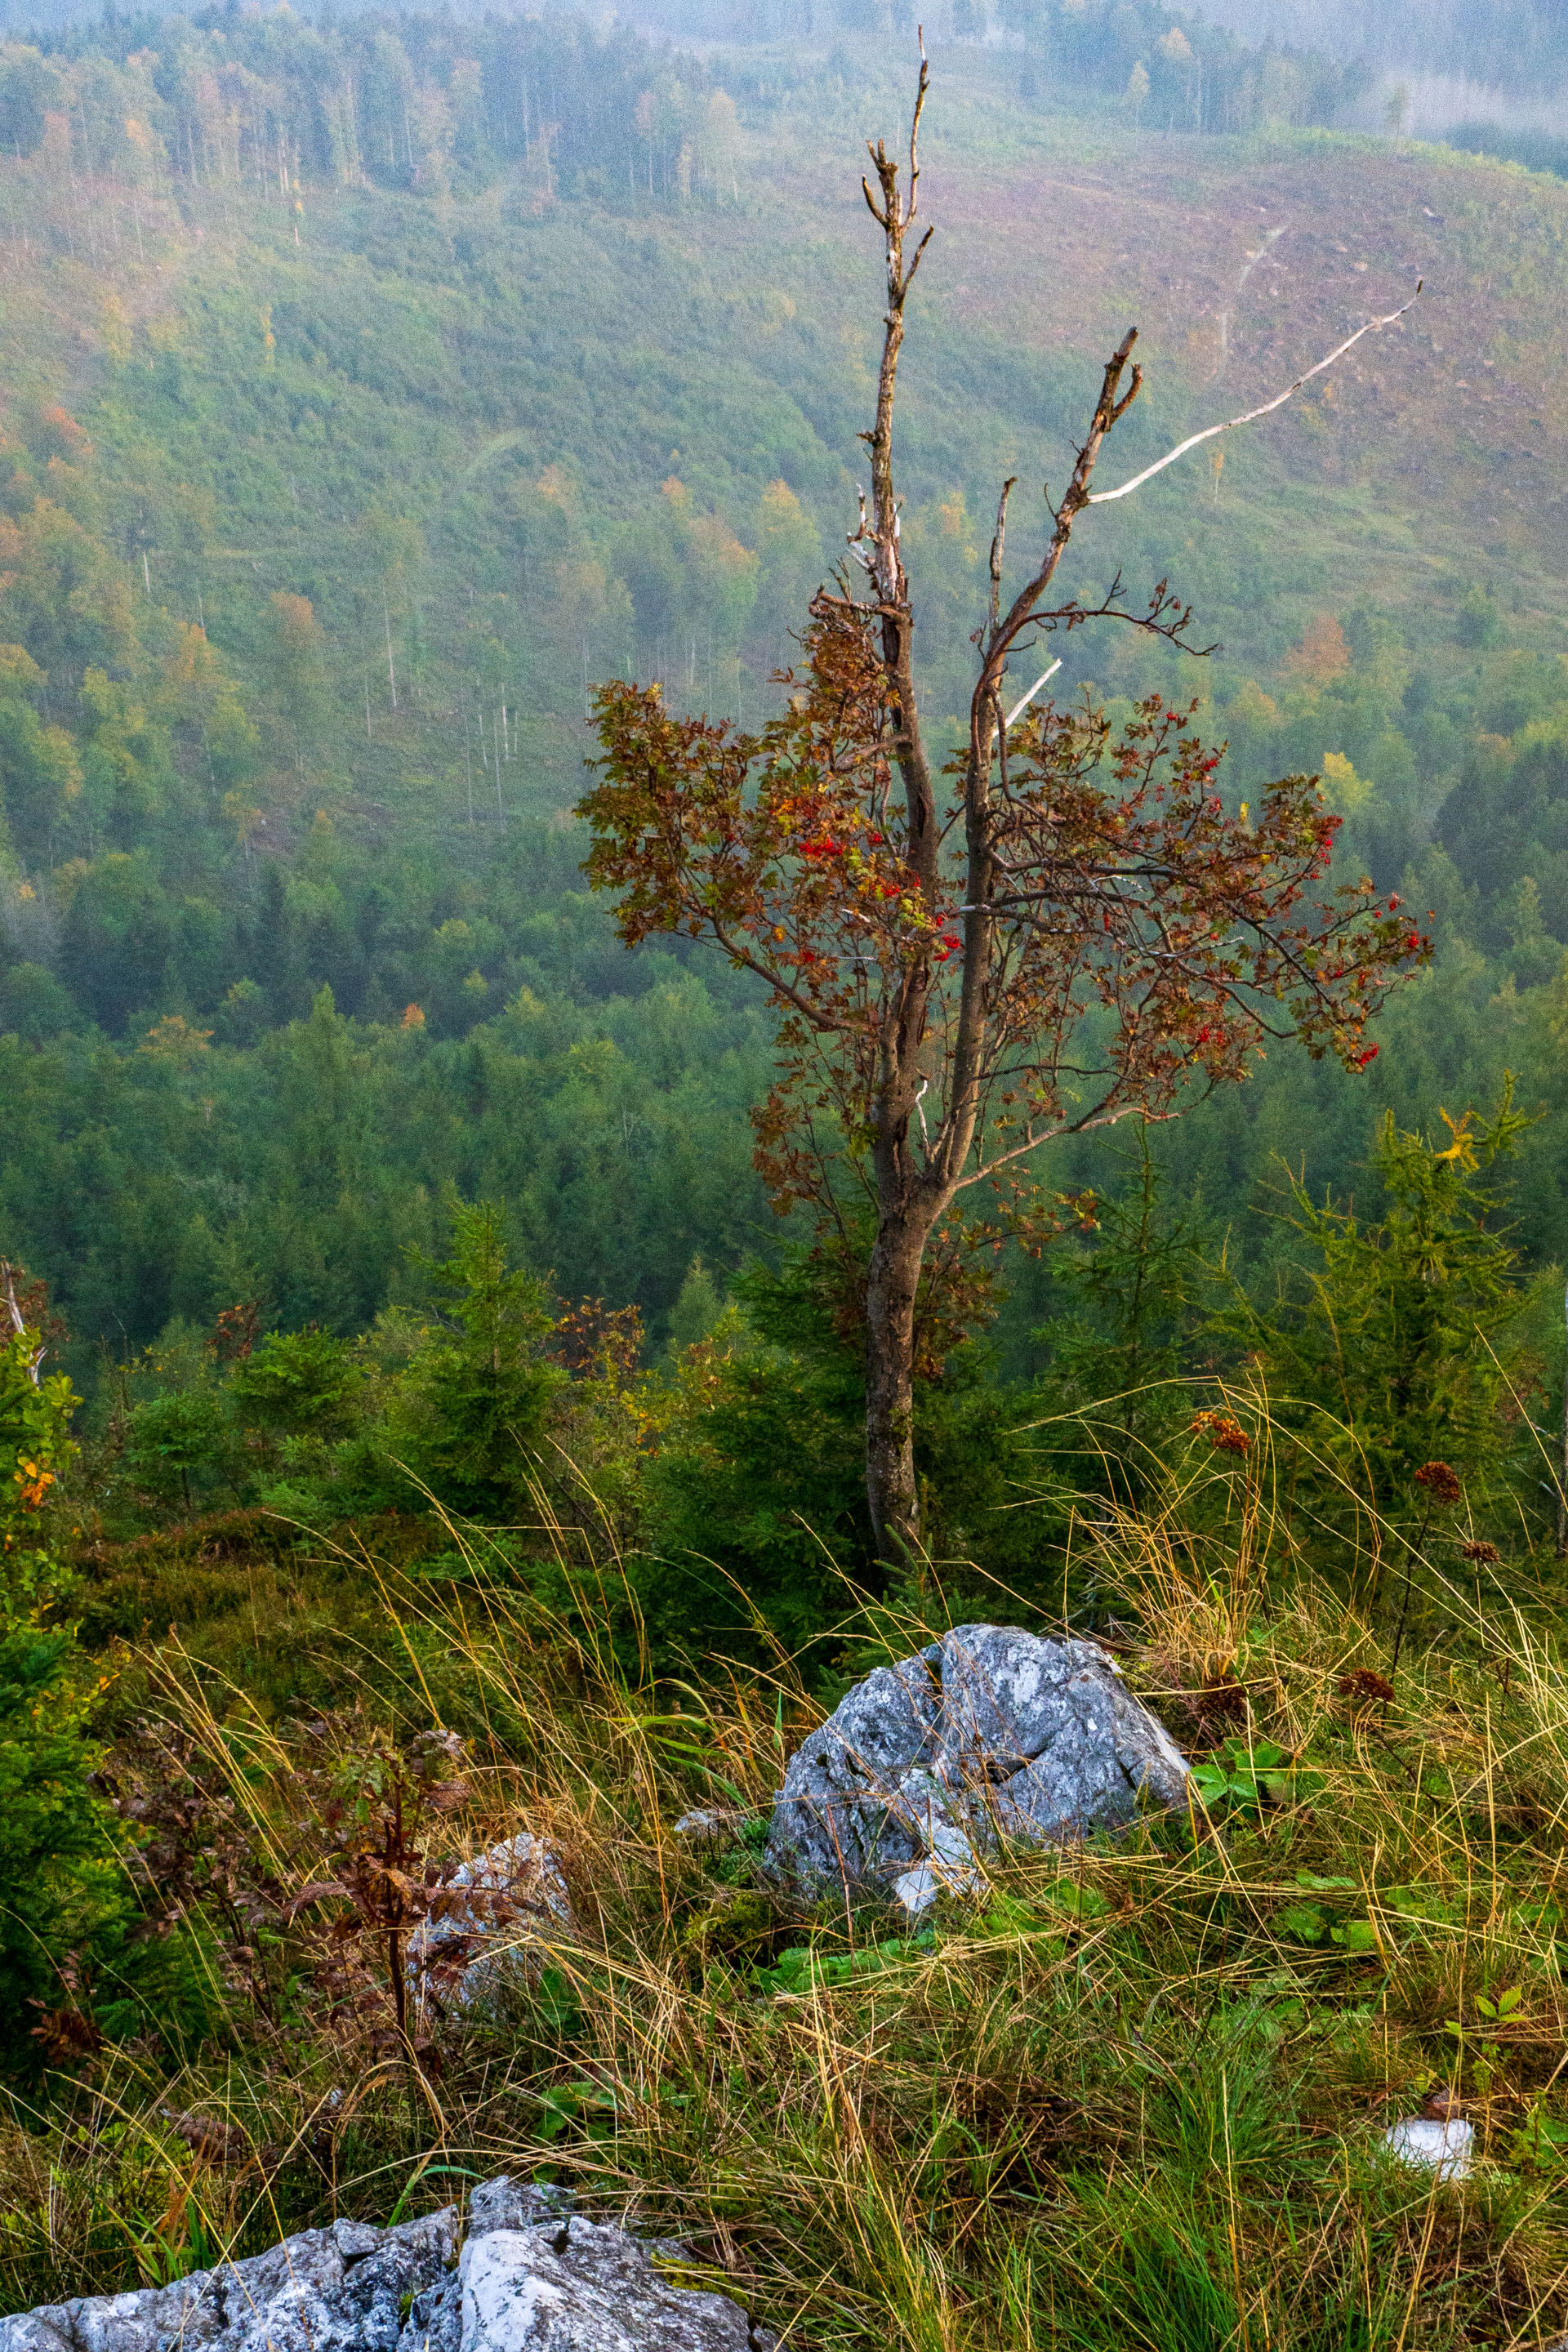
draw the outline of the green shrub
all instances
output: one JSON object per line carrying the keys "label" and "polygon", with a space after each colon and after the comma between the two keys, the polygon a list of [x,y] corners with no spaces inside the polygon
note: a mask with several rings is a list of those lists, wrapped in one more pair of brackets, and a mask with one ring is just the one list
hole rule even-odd
{"label": "green shrub", "polygon": [[124,1454],[125,1468],[134,1485],[161,1502],[180,1504],[188,1513],[201,1494],[229,1476],[233,1428],[222,1397],[207,1390],[169,1390],[133,1407],[128,1420]]}
{"label": "green shrub", "polygon": [[228,1387],[245,1425],[270,1432],[330,1440],[342,1436],[353,1423],[363,1381],[348,1343],[313,1325],[300,1331],[270,1334],[231,1374]]}
{"label": "green shrub", "polygon": [[1389,1112],[1378,1133],[1372,1163],[1383,1193],[1382,1214],[1359,1217],[1353,1204],[1316,1203],[1300,1182],[1293,1182],[1288,1223],[1306,1249],[1271,1299],[1240,1301],[1217,1321],[1267,1376],[1276,1422],[1300,1433],[1305,1444],[1293,1476],[1300,1486],[1357,1486],[1390,1521],[1411,1522],[1430,1516],[1416,1478],[1424,1465],[1452,1465],[1476,1507],[1501,1494],[1506,1468],[1505,1412],[1519,1391],[1509,1333],[1526,1303],[1519,1251],[1500,1215],[1499,1176],[1528,1119],[1511,1108],[1510,1086],[1490,1119],[1449,1118],[1443,1144],[1400,1129]]}
{"label": "green shrub", "polygon": [[470,1206],[454,1198],[449,1203],[454,1236],[448,1259],[425,1265],[436,1296],[438,1318],[426,1331],[405,1372],[392,1386],[380,1446],[425,1483],[445,1506],[478,1521],[509,1522],[526,1507],[530,1476],[543,1439],[550,1402],[566,1377],[544,1352],[552,1326],[542,1285],[531,1275],[510,1265],[504,1216],[488,1201]]}
{"label": "green shrub", "polygon": [[5,1565],[0,1588],[0,1631],[14,1618],[55,1598],[67,1580],[54,1530],[60,1508],[60,1485],[77,1454],[68,1429],[77,1401],[68,1380],[62,1375],[41,1376],[41,1344],[37,1333],[24,1328],[0,1349],[0,1554]]}
{"label": "green shrub", "polygon": [[115,1850],[110,1814],[91,1788],[90,1776],[101,1758],[85,1726],[94,1685],[79,1673],[70,1633],[22,1624],[0,1637],[0,2069],[23,2075],[36,2071],[47,2054],[37,2033],[68,2043],[64,2020],[84,2016],[97,1974],[121,1950],[134,1909]]}

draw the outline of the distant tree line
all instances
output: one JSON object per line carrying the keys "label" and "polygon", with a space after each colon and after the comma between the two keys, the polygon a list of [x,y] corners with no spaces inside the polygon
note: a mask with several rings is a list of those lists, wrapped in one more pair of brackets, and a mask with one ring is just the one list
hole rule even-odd
{"label": "distant tree line", "polygon": [[[168,180],[237,191],[288,207],[304,186],[367,184],[436,196],[469,194],[518,166],[542,195],[640,204],[738,198],[739,126],[735,100],[702,62],[662,53],[624,29],[605,37],[569,15],[461,23],[447,16],[373,12],[332,25],[312,25],[283,11],[251,16],[209,9],[195,18],[113,18],[69,26],[0,50],[0,144],[25,157],[55,142],[63,170],[142,187]],[[1142,0],[946,0],[943,29],[961,40],[1000,35],[1026,48],[1028,93],[1046,97],[1063,85],[1105,92],[1153,128],[1227,132],[1331,122],[1364,83],[1364,71],[1316,52],[1247,45],[1232,33]],[[880,0],[751,0],[743,29],[762,41],[898,33],[910,10]],[[731,76],[746,96],[754,76]]]}
{"label": "distant tree line", "polygon": [[434,195],[473,194],[500,169],[522,165],[547,194],[637,199],[732,198],[737,191],[735,105],[701,67],[681,58],[679,72],[643,40],[622,31],[604,40],[571,16],[459,24],[448,16],[368,14],[334,26],[313,26],[283,11],[254,16],[208,10],[196,19],[102,19],[0,50],[0,142],[25,157],[56,139],[66,168],[86,174],[110,173],[135,187],[170,176],[197,185],[241,189],[287,206],[301,185],[364,184]]}
{"label": "distant tree line", "polygon": [[[1176,15],[1154,0],[1002,0],[1006,31],[1022,35],[1030,53],[1034,94],[1049,97],[1065,83],[1120,96],[1142,124],[1163,130],[1239,134],[1271,126],[1327,126],[1361,90],[1367,78],[1363,67],[1338,63],[1325,53],[1267,44],[1258,47],[1200,18]],[[979,17],[985,0],[954,0],[955,20]]]}
{"label": "distant tree line", "polygon": [[1373,11],[1355,0],[1210,0],[1205,12],[1257,40],[1268,35],[1321,47],[1345,58],[1364,58],[1369,65],[1405,74],[1430,74],[1533,98],[1560,83],[1568,58],[1568,19],[1557,0],[1389,0]]}

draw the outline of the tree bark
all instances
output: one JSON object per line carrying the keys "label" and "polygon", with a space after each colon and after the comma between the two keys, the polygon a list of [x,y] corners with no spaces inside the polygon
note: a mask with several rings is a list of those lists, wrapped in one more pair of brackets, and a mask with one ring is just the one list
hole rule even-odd
{"label": "tree bark", "polygon": [[882,1217],[868,1264],[866,1305],[866,1475],[876,1559],[888,1572],[908,1562],[918,1550],[921,1536],[913,1424],[916,1296],[930,1221],[907,1210]]}

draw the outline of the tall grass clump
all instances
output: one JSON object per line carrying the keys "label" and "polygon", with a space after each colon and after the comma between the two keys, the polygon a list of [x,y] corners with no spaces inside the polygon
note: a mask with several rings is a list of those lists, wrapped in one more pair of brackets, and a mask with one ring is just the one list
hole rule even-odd
{"label": "tall grass clump", "polygon": [[[1385,1511],[1344,1457],[1273,1402],[1257,1371],[1203,1402],[1127,1479],[1090,1481],[1073,1508],[1071,1594],[1097,1592],[1096,1631],[1193,1759],[1190,1808],[1077,1846],[995,1853],[980,1892],[912,1923],[876,1900],[807,1903],[763,1870],[761,1839],[787,1757],[834,1694],[805,1684],[785,1654],[655,1674],[611,1520],[539,1518],[564,1605],[548,1609],[479,1529],[447,1521],[452,1573],[433,1579],[367,1554],[338,1559],[377,1594],[379,1652],[321,1707],[288,1716],[176,1641],[142,1656],[139,1698],[100,1775],[147,1936],[181,1957],[193,2022],[114,2040],[57,2015],[47,2082],[12,2093],[0,2148],[0,2284],[11,2306],[172,2276],[341,2210],[380,2219],[451,2199],[497,2169],[568,2183],[592,2210],[627,2214],[689,2250],[678,2276],[722,2284],[804,2345],[999,2352],[1049,2345],[1170,2352],[1545,2345],[1568,2321],[1568,2021],[1561,1966],[1568,1686],[1548,1591],[1507,1606],[1472,1575],[1465,1495]],[[555,1857],[570,1913],[540,1879],[465,1911],[447,1943],[421,1941],[451,1911],[452,1866],[527,1830]],[[941,1565],[837,1628],[847,1672],[945,1629]],[[1447,2182],[1390,2159],[1385,2126],[1428,2105],[1474,2125],[1473,2168]],[[1331,1518],[1339,1550],[1321,1565],[1310,1530]]]}

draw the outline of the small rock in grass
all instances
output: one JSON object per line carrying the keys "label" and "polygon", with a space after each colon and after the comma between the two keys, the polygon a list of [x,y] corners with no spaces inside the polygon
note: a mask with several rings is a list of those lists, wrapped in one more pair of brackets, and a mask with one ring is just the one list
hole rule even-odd
{"label": "small rock in grass", "polygon": [[1396,2122],[1383,2134],[1383,2144],[1399,2161],[1413,2167],[1435,2171],[1440,2179],[1463,2180],[1470,2171],[1474,2131],[1471,2123],[1458,2117],[1437,2121],[1426,2117],[1408,2117]]}
{"label": "small rock in grass", "polygon": [[931,1864],[922,1864],[899,1874],[890,1885],[894,1897],[912,1919],[923,1916],[943,1893],[958,1896],[978,1895],[986,1884],[979,1872],[972,1868],[961,1871],[947,1865],[940,1871]]}
{"label": "small rock in grass", "polygon": [[672,1833],[698,1847],[720,1843],[731,1832],[739,1817],[715,1808],[695,1808],[681,1815],[672,1825]]}
{"label": "small rock in grass", "polygon": [[423,1922],[408,1938],[407,1957],[410,1980],[416,1995],[438,1979],[443,1948],[458,1939],[470,1946],[495,1940],[495,1951],[474,1950],[447,1997],[459,2008],[469,2008],[500,1991],[506,1974],[525,1958],[528,1943],[574,1924],[570,1898],[556,1851],[547,1841],[525,1831],[500,1842],[455,1869],[444,1891],[438,1915]]}
{"label": "small rock in grass", "polygon": [[927,1859],[892,1879],[892,1894],[911,1916],[922,1916],[942,1893],[957,1897],[979,1895],[987,1885],[968,1835],[946,1818],[939,1803],[928,1802],[922,1810],[922,1828],[928,1843]]}

